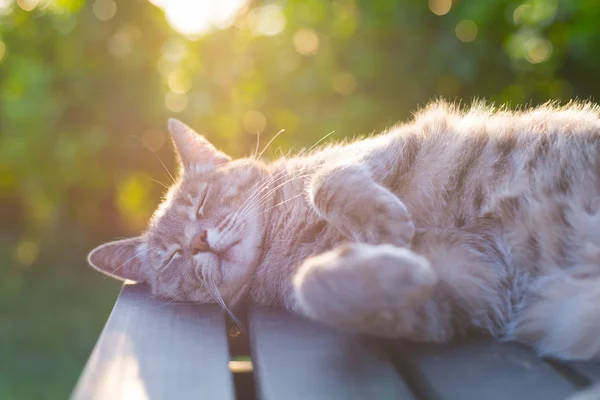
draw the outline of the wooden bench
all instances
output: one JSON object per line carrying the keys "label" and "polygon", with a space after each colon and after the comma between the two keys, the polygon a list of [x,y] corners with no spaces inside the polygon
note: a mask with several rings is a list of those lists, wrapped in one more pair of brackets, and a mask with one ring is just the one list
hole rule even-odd
{"label": "wooden bench", "polygon": [[228,323],[224,314],[217,306],[158,302],[151,298],[146,285],[127,285],[123,288],[118,300],[72,395],[73,399],[209,399],[213,400],[254,399],[274,400],[341,399],[433,399],[437,400],[502,399],[600,399],[600,392],[595,392],[594,383],[600,379],[600,363],[560,363],[539,359],[526,347],[515,344],[499,344],[486,339],[476,339],[450,345],[425,345],[389,343],[340,332],[277,310],[258,307],[250,309],[247,316],[248,334],[227,335]]}

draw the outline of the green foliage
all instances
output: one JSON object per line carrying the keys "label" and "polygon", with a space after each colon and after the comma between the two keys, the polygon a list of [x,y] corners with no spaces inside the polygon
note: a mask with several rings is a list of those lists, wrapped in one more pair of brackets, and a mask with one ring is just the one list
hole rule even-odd
{"label": "green foliage", "polygon": [[192,39],[171,30],[161,10],[145,0],[41,0],[0,1],[0,255],[4,261],[0,269],[0,353],[11,361],[0,366],[0,398],[64,398],[75,381],[108,312],[117,287],[85,267],[86,250],[106,239],[139,233],[165,189],[153,180],[171,183],[157,156],[173,174],[175,165],[165,127],[168,116],[175,115],[201,131],[219,147],[237,157],[253,153],[259,131],[264,144],[280,129],[286,130],[266,153],[270,157],[311,145],[332,130],[335,138],[377,131],[410,116],[411,112],[437,96],[468,102],[476,96],[513,106],[556,99],[590,98],[600,90],[600,39],[596,27],[600,12],[598,0],[428,0],[297,0],[257,1],[230,26]]}

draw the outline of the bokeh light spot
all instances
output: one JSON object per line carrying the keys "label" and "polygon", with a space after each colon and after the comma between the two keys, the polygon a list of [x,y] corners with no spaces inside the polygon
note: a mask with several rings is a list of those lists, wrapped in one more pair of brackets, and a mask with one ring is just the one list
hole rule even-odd
{"label": "bokeh light spot", "polygon": [[169,40],[164,43],[161,50],[161,53],[164,59],[174,62],[178,62],[185,58],[188,54],[188,49],[184,41],[180,40]]}
{"label": "bokeh light spot", "polygon": [[478,32],[477,25],[473,21],[469,20],[462,20],[456,25],[455,32],[458,39],[464,42],[471,42],[475,40],[477,36]]}
{"label": "bokeh light spot", "polygon": [[252,10],[247,17],[248,26],[253,35],[273,36],[278,34],[283,31],[286,25],[286,19],[281,6],[273,4],[261,7]]}
{"label": "bokeh light spot", "polygon": [[12,10],[12,6],[13,0],[0,0],[0,15],[8,15],[10,14]]}
{"label": "bokeh light spot", "polygon": [[526,17],[530,14],[531,6],[528,4],[522,4],[515,9],[513,13],[513,22],[516,24],[520,24],[524,22],[525,22]]}
{"label": "bokeh light spot", "polygon": [[447,14],[450,10],[452,6],[452,0],[429,0],[429,7],[432,13],[433,13],[440,16]]}
{"label": "bokeh light spot", "polygon": [[234,22],[234,18],[247,3],[247,0],[220,0],[216,1],[208,0],[151,0],[151,3],[163,9],[166,15],[168,21],[172,28],[179,32],[192,38],[200,36],[208,32],[214,28],[227,28]]}
{"label": "bokeh light spot", "polygon": [[309,29],[300,29],[294,34],[293,39],[294,47],[298,53],[304,56],[312,56],[316,54],[319,48],[319,37],[316,31]]}
{"label": "bokeh light spot", "polygon": [[516,7],[512,14],[514,24],[526,24],[545,25],[550,23],[555,19],[558,6],[558,0],[530,0]]}
{"label": "bokeh light spot", "polygon": [[131,43],[125,38],[117,33],[108,41],[107,47],[108,51],[112,56],[117,57],[125,57],[130,53],[131,49]]}
{"label": "bokeh light spot", "polygon": [[352,15],[356,14],[356,5],[354,0],[337,0],[332,3],[332,10],[338,17],[345,18]]}
{"label": "bokeh light spot", "polygon": [[185,94],[172,92],[165,93],[164,102],[166,108],[173,112],[181,112],[185,110],[187,106],[188,102],[188,98]]}
{"label": "bokeh light spot", "polygon": [[201,91],[199,92],[195,91],[192,103],[193,107],[193,112],[196,114],[201,114],[205,115],[211,113],[213,109],[213,100],[210,93],[206,91]]}
{"label": "bokeh light spot", "polygon": [[143,172],[131,175],[120,183],[116,195],[115,201],[118,208],[123,219],[127,222],[128,226],[131,230],[138,230],[146,226],[147,220],[151,213],[151,205],[149,201],[150,192],[149,183],[149,178]]}
{"label": "bokeh light spot", "polygon": [[553,50],[552,44],[548,40],[541,38],[530,38],[526,43],[526,54],[525,56],[528,61],[533,64],[537,64],[546,61],[550,56]]}
{"label": "bokeh light spot", "polygon": [[115,1],[111,0],[95,0],[93,6],[93,10],[94,14],[99,20],[103,21],[107,21],[114,17],[115,13],[116,15],[117,7]]}
{"label": "bokeh light spot", "polygon": [[258,111],[248,111],[243,117],[242,123],[246,131],[250,133],[255,134],[264,131],[267,123],[266,117],[262,113]]}
{"label": "bokeh light spot", "polygon": [[116,32],[109,40],[107,46],[109,53],[115,57],[124,57],[128,55],[132,51],[134,43],[141,37],[141,33],[138,28],[132,27],[125,27]]}
{"label": "bokeh light spot", "polygon": [[178,94],[183,94],[188,92],[191,87],[191,83],[188,77],[180,69],[169,74],[168,81],[168,85],[171,91]]}
{"label": "bokeh light spot", "polygon": [[347,72],[343,72],[336,75],[333,80],[333,87],[335,91],[343,95],[349,95],[353,93],[356,88],[357,83],[355,77],[351,73]]}
{"label": "bokeh light spot", "polygon": [[27,267],[34,263],[38,257],[39,253],[39,246],[35,243],[31,241],[22,241],[16,246],[14,255],[17,262],[23,266]]}
{"label": "bokeh light spot", "polygon": [[176,63],[175,63],[164,57],[162,57],[158,60],[157,65],[157,69],[162,76],[166,79],[168,79],[169,75],[177,68]]}
{"label": "bokeh light spot", "polygon": [[26,11],[31,11],[35,8],[36,8],[39,3],[39,0],[17,0],[17,5],[21,8]]}
{"label": "bokeh light spot", "polygon": [[349,37],[354,33],[357,27],[357,18],[356,5],[353,0],[337,0],[332,3],[332,8],[334,15],[332,22],[332,34],[339,37]]}

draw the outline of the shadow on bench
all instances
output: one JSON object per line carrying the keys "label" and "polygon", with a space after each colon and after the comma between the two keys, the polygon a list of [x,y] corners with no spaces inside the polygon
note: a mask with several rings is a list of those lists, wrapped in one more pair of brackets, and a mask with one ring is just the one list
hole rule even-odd
{"label": "shadow on bench", "polygon": [[146,285],[124,285],[117,302],[73,393],[73,399],[232,399],[297,400],[318,399],[440,399],[446,400],[543,399],[600,399],[598,393],[585,397],[586,389],[600,378],[600,363],[577,363],[561,364],[539,359],[528,348],[515,344],[501,344],[486,340],[473,340],[452,345],[390,344],[339,332],[281,311],[258,307],[248,312],[248,335],[227,335],[227,322],[224,314],[218,306],[158,302],[152,299]]}

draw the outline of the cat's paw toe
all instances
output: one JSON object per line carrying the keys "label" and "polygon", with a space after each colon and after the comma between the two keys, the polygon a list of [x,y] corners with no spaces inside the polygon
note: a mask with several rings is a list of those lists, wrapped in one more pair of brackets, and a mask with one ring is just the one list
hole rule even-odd
{"label": "cat's paw toe", "polygon": [[357,229],[355,237],[358,241],[371,244],[391,244],[402,247],[409,246],[412,241],[415,231],[415,227],[410,214],[403,203],[394,196],[387,193],[383,193],[376,197],[370,207],[361,210],[361,217],[360,229]]}

